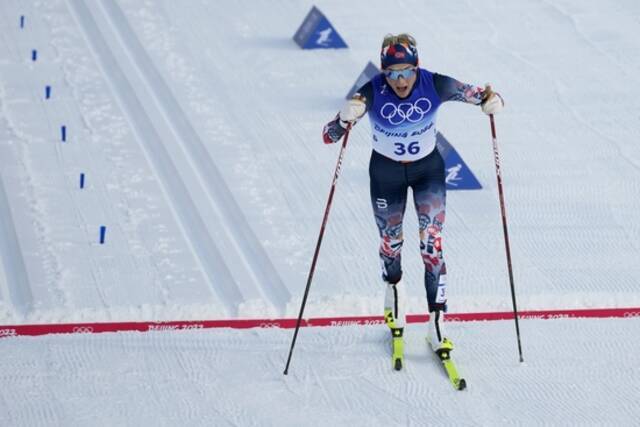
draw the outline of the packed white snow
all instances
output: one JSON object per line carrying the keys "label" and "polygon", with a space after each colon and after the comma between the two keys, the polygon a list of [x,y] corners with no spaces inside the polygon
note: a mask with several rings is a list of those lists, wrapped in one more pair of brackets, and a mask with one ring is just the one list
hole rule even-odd
{"label": "packed white snow", "polygon": [[422,328],[413,324],[407,330],[405,368],[401,373],[392,370],[388,352],[389,336],[386,326],[371,327],[309,328],[302,330],[287,377],[283,372],[291,331],[277,329],[221,330],[28,337],[0,340],[3,362],[0,366],[0,425],[184,426],[292,426],[559,425],[635,425],[638,417],[639,346],[640,319],[578,319],[534,320],[526,321],[524,349],[525,362],[519,364],[512,322],[451,323],[446,326],[458,345],[454,353],[469,386],[463,393],[453,389],[435,357],[428,352]]}

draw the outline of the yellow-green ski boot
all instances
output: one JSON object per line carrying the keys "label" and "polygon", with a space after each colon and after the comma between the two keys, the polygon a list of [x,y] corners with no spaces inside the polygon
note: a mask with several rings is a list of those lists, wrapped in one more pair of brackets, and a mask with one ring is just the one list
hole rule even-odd
{"label": "yellow-green ski boot", "polygon": [[396,327],[392,310],[390,309],[385,308],[384,311],[384,316],[385,324],[391,329],[397,328]]}
{"label": "yellow-green ski boot", "polygon": [[461,377],[457,370],[456,366],[451,358],[451,353],[454,348],[452,341],[447,338],[442,336],[442,332],[439,323],[441,313],[439,311],[431,312],[428,328],[427,341],[442,363],[448,377],[451,383],[456,390],[464,390],[467,385],[465,379]]}
{"label": "yellow-green ski boot", "polygon": [[441,361],[449,379],[454,388],[458,390],[464,390],[467,385],[465,379],[460,376],[457,370],[456,366],[451,358],[450,353],[453,349],[453,344],[448,338],[444,338],[440,346],[436,352]]}

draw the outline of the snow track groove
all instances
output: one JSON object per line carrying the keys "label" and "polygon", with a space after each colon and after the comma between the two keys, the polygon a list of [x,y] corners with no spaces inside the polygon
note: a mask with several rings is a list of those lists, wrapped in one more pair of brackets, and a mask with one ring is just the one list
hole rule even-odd
{"label": "snow track groove", "polygon": [[236,285],[240,287],[245,299],[255,299],[268,300],[282,315],[291,296],[271,262],[267,254],[251,228],[200,137],[155,66],[145,49],[130,26],[126,17],[116,2],[110,1],[100,1],[99,5],[132,63],[147,87],[170,130],[184,152],[188,163],[193,168],[198,180],[199,190],[208,197],[208,201],[218,222],[216,233],[220,233],[217,240],[223,241],[224,252],[223,257],[234,262],[241,262],[246,273],[236,278]]}
{"label": "snow track groove", "polygon": [[[208,232],[207,227],[166,147],[162,138],[144,107],[144,100],[139,98],[130,81],[107,42],[104,34],[98,26],[96,19],[102,17],[96,10],[96,3],[88,4],[79,0],[69,0],[68,3],[97,59],[103,69],[113,91],[130,121],[133,128],[165,190],[177,217],[205,273],[214,292],[226,306],[227,311],[232,315],[236,313],[238,305],[244,301],[227,266],[223,261],[224,257]],[[88,7],[94,8],[91,12]]]}
{"label": "snow track groove", "polygon": [[[2,167],[0,170],[0,265],[1,263],[0,273],[4,272],[6,287],[0,291],[0,296],[12,305],[13,309],[19,317],[24,317],[28,311],[33,300],[27,270],[18,239],[12,213],[3,181]],[[4,105],[0,105],[0,111],[4,111]]]}

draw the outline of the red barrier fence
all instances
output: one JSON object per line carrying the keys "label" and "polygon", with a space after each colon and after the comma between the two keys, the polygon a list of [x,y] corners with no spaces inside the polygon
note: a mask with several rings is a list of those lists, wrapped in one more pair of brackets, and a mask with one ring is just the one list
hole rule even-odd
{"label": "red barrier fence", "polygon": [[[12,325],[0,326],[0,338],[16,336],[35,336],[51,334],[80,333],[93,333],[131,331],[147,332],[154,331],[192,330],[214,328],[235,328],[239,329],[256,328],[295,328],[296,319],[229,319],[225,320],[206,320],[123,322],[50,324]],[[640,307],[632,308],[605,308],[583,309],[545,310],[522,311],[518,314],[520,319],[594,318],[623,318],[640,317]],[[331,326],[374,325],[383,324],[383,316],[356,316],[352,317],[339,317],[303,319],[302,326]],[[481,313],[449,313],[444,316],[444,321],[488,321],[513,319],[513,312],[483,312]],[[425,322],[428,318],[427,314],[407,315],[407,323]]]}

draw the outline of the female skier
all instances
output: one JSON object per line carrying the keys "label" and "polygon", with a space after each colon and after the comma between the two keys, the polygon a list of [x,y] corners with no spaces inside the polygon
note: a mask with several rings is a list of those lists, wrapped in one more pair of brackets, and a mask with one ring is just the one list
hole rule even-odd
{"label": "female skier", "polygon": [[446,195],[444,162],[436,146],[436,119],[438,108],[445,101],[460,101],[480,106],[485,114],[495,114],[503,108],[503,99],[487,85],[484,89],[420,68],[415,39],[407,34],[385,36],[380,55],[382,72],[364,85],[343,107],[333,120],[324,126],[323,137],[325,143],[335,143],[343,136],[347,128],[353,125],[368,112],[372,133],[372,153],[369,166],[371,204],[381,240],[379,250],[382,269],[382,278],[386,285],[384,305],[384,318],[392,333],[392,362],[394,369],[401,370],[403,362],[403,331],[405,324],[406,291],[402,283],[401,252],[403,241],[402,225],[407,199],[408,188],[412,188],[414,203],[419,221],[420,249],[425,268],[425,283],[429,314],[427,338],[436,354],[453,350],[452,342],[444,337],[440,322],[441,312],[446,311],[446,274],[441,233],[445,218],[445,201]]}

